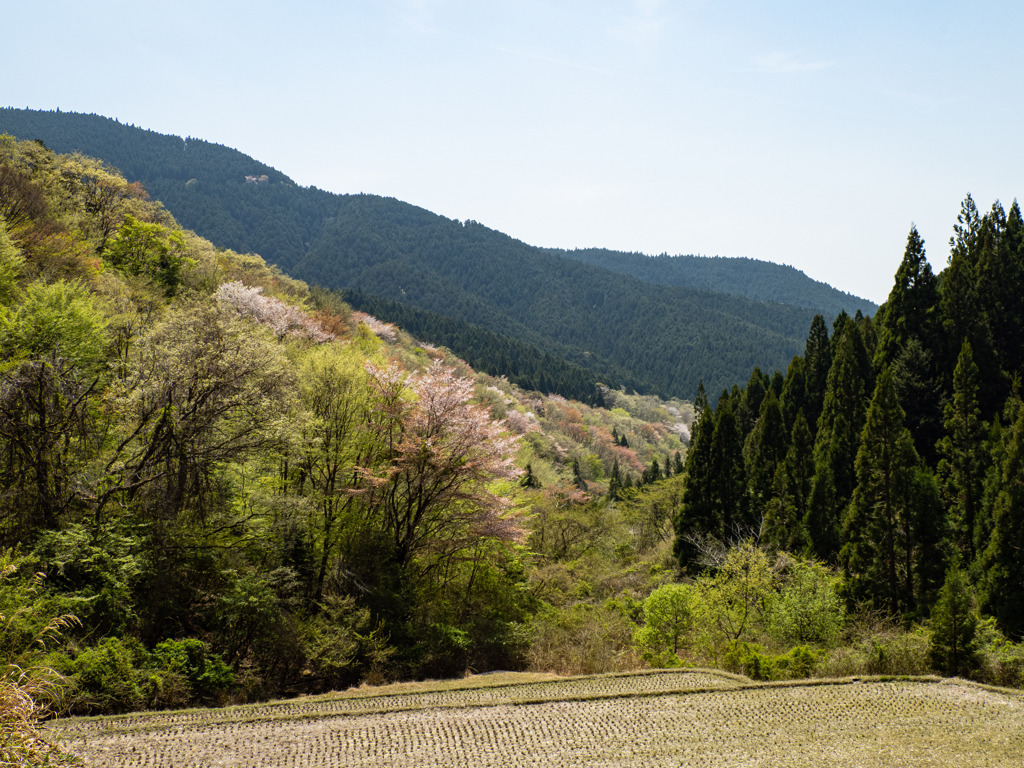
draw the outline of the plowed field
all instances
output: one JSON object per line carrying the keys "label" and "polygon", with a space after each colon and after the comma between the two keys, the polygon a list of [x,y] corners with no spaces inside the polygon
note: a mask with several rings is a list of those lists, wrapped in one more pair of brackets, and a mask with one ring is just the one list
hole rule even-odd
{"label": "plowed field", "polygon": [[57,721],[53,733],[88,766],[173,768],[227,766],[242,768],[340,768],[344,766],[482,767],[487,766],[767,766],[1009,766],[1024,767],[1024,695],[955,681],[917,680],[812,681],[800,684],[759,685],[738,677],[706,671],[673,671],[560,679],[527,679],[511,675],[474,677],[463,681],[371,689],[244,707]]}

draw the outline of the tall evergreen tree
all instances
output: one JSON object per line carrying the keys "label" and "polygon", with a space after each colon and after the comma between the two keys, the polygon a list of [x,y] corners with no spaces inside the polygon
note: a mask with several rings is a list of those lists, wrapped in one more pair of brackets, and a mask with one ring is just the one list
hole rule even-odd
{"label": "tall evergreen tree", "polygon": [[809,554],[827,561],[834,561],[839,553],[841,516],[851,497],[856,483],[854,465],[867,406],[869,372],[864,370],[865,355],[859,330],[848,317],[842,330],[828,378],[826,394],[816,436],[814,452],[815,474],[805,526],[809,537]]}
{"label": "tall evergreen tree", "polygon": [[933,478],[921,461],[903,421],[904,416],[890,372],[885,368],[880,376],[867,416],[856,461],[857,485],[843,521],[843,545],[841,556],[852,596],[897,614],[907,614],[927,607],[929,598],[937,587],[936,564],[942,562],[940,542],[934,532],[942,530],[941,507]]}
{"label": "tall evergreen tree", "polygon": [[697,568],[700,554],[698,539],[707,532],[718,532],[719,520],[713,490],[716,479],[713,473],[712,448],[716,422],[715,413],[708,402],[701,382],[694,405],[695,417],[691,427],[690,443],[686,458],[683,501],[674,522],[675,534],[674,553],[683,572],[691,572]]}
{"label": "tall evergreen tree", "polygon": [[620,498],[622,487],[622,476],[617,456],[614,461],[609,483],[608,493],[608,497],[614,501]]}
{"label": "tall evergreen tree", "polygon": [[981,560],[982,570],[982,610],[996,617],[1004,631],[1016,640],[1024,637],[1024,602],[1021,598],[1024,593],[1024,408],[1017,402],[1015,422],[1007,431],[1005,452],[1000,469],[998,489],[992,513],[992,535]]}
{"label": "tall evergreen tree", "polygon": [[920,236],[916,227],[912,226],[908,237],[903,259],[896,273],[895,282],[886,302],[884,311],[879,315],[877,362],[880,366],[893,364],[908,341],[916,338],[926,347],[931,347],[935,340],[938,305],[938,282],[927,259],[923,240]]}
{"label": "tall evergreen tree", "polygon": [[578,459],[574,459],[572,464],[573,478],[573,484],[578,488],[582,490],[587,490],[587,484],[581,473],[581,468]]}
{"label": "tall evergreen tree", "polygon": [[980,417],[978,371],[974,361],[969,341],[964,340],[954,375],[953,399],[945,408],[945,434],[938,446],[938,451],[943,457],[938,467],[944,501],[949,512],[953,543],[967,564],[973,563],[977,555],[975,544],[976,529],[982,502],[985,468],[988,458],[985,443],[986,432]]}
{"label": "tall evergreen tree", "polygon": [[805,400],[803,404],[809,427],[816,434],[818,422],[823,406],[828,383],[828,375],[832,365],[832,346],[823,316],[818,315],[813,319],[805,347],[803,373],[805,380]]}
{"label": "tall evergreen tree", "polygon": [[877,315],[878,345],[874,359],[876,368],[890,366],[907,419],[907,425],[913,435],[918,452],[928,459],[934,459],[934,445],[941,436],[941,403],[942,380],[937,371],[936,352],[940,352],[938,281],[926,258],[924,244],[916,228],[911,227],[903,259],[897,272],[894,285],[883,310]]}
{"label": "tall evergreen tree", "polygon": [[734,408],[734,397],[722,397],[716,410],[715,430],[712,439],[711,455],[712,465],[712,475],[715,479],[713,486],[713,503],[720,521],[716,534],[721,537],[747,538],[754,523],[748,514],[746,473],[743,460],[742,439]]}
{"label": "tall evergreen tree", "polygon": [[759,417],[744,446],[744,455],[748,486],[750,513],[755,522],[763,518],[774,495],[774,483],[777,470],[785,459],[787,447],[787,436],[780,404],[774,393],[770,390],[762,402]]}
{"label": "tall evergreen tree", "polygon": [[952,376],[963,340],[969,340],[979,372],[979,401],[984,419],[991,418],[998,409],[1001,392],[1005,397],[1005,385],[996,358],[988,311],[989,299],[980,293],[979,262],[989,259],[984,250],[991,243],[992,237],[984,237],[983,220],[969,194],[964,202],[950,242],[951,252],[948,265],[942,274],[940,289],[940,304],[945,342],[940,370],[946,371],[943,390],[948,396],[952,391]]}
{"label": "tall evergreen tree", "polygon": [[736,411],[737,426],[744,441],[752,430],[759,416],[762,402],[769,388],[770,380],[756,366],[749,379],[746,387],[742,392]]}
{"label": "tall evergreen tree", "polygon": [[777,469],[774,480],[774,494],[767,506],[762,539],[765,545],[771,549],[799,552],[807,548],[807,535],[804,522],[808,512],[814,469],[813,451],[814,441],[802,411],[798,411],[784,461]]}
{"label": "tall evergreen tree", "polygon": [[983,220],[980,238],[984,245],[979,256],[977,268],[978,272],[979,294],[986,301],[986,312],[995,346],[999,367],[1012,375],[1024,371],[1024,312],[1024,256],[1024,223],[1016,199],[1006,214],[997,201]]}

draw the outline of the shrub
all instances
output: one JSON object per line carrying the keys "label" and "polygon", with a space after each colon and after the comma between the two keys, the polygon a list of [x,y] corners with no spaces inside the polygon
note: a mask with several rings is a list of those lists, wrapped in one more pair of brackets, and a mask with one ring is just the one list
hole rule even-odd
{"label": "shrub", "polygon": [[694,590],[691,585],[677,584],[667,584],[653,591],[643,604],[644,624],[634,635],[634,641],[644,661],[653,666],[673,667],[682,665],[679,653],[687,643],[687,637],[694,622]]}
{"label": "shrub", "polygon": [[579,675],[621,671],[635,668],[638,660],[632,642],[635,625],[614,606],[606,604],[597,605],[580,604],[562,609],[547,607],[533,617],[534,641],[529,654],[529,668],[535,671],[547,671],[565,675]]}
{"label": "shrub", "polygon": [[208,645],[199,639],[189,638],[180,641],[169,639],[158,644],[153,651],[153,657],[163,672],[178,676],[185,680],[194,698],[204,703],[209,703],[214,700],[233,683],[234,676],[232,671],[219,655],[210,653]]}
{"label": "shrub", "polygon": [[875,615],[863,616],[857,626],[850,630],[848,643],[834,650],[819,662],[816,674],[825,677],[842,677],[856,675],[919,675],[928,673],[930,669],[929,654],[929,633],[919,626],[906,631],[888,619]]}
{"label": "shrub", "polygon": [[148,659],[145,650],[137,640],[127,638],[109,637],[101,640],[97,645],[81,651],[75,658],[63,657],[60,666],[72,683],[69,701],[72,711],[82,714],[117,714],[143,709],[147,702],[145,684],[149,675],[146,669]]}
{"label": "shrub", "polygon": [[58,641],[63,630],[71,628],[78,620],[68,615],[47,619],[46,609],[39,595],[41,576],[24,577],[18,574],[24,561],[16,558],[8,551],[0,551],[0,765],[51,765],[64,764],[66,757],[57,746],[44,740],[38,730],[38,723],[50,714],[50,707],[59,699],[64,680],[54,670],[43,664],[43,657],[48,645]]}
{"label": "shrub", "polygon": [[822,564],[811,562],[795,561],[788,565],[787,572],[782,588],[770,601],[766,623],[773,639],[784,645],[801,644],[834,645],[845,621],[845,610],[841,594],[842,579]]}
{"label": "shrub", "polygon": [[977,627],[978,662],[976,674],[977,679],[986,683],[1006,687],[1024,688],[1024,643],[1012,643],[997,629],[995,618],[987,617],[980,620]]}

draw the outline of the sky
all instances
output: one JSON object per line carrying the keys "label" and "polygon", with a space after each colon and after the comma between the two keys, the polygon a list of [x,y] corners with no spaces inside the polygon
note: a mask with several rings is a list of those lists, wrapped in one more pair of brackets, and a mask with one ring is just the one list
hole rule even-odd
{"label": "sky", "polygon": [[866,0],[857,3],[633,0],[399,0],[142,2],[37,0],[5,8],[0,105],[93,113],[159,132],[196,137],[235,148],[287,174],[298,184],[341,193],[364,192],[394,197],[456,220],[472,219],[536,246],[746,257],[789,265],[845,291],[879,302],[889,293],[911,226],[917,225],[936,273],[946,265],[952,228],[967,193],[982,210],[1024,194],[1024,102],[1018,82],[1024,62],[1024,3]]}

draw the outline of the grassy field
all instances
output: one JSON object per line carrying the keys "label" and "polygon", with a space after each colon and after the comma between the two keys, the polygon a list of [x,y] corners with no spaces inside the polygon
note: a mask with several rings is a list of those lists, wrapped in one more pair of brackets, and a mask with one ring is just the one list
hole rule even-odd
{"label": "grassy field", "polygon": [[955,681],[914,680],[807,681],[797,684],[759,684],[719,672],[678,670],[575,678],[508,674],[471,677],[466,680],[357,689],[336,694],[252,706],[58,721],[52,733],[89,766],[300,768],[356,766],[624,766],[885,766],[1024,766],[1024,694]]}

